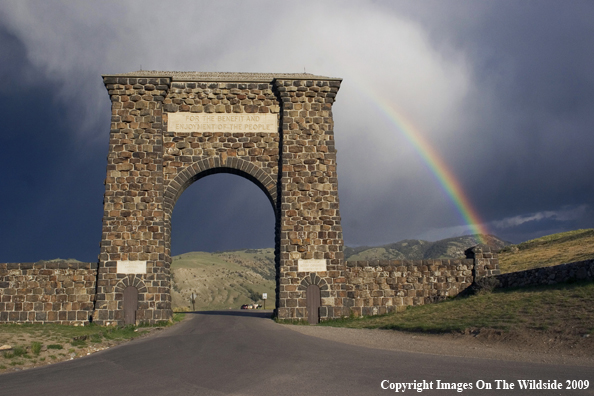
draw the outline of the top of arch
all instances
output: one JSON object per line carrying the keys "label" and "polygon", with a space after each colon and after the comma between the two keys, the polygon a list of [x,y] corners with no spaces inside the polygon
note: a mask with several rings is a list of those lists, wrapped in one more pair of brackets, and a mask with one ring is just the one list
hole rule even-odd
{"label": "top of arch", "polygon": [[173,81],[196,81],[229,82],[271,82],[277,79],[282,80],[286,79],[293,80],[313,80],[342,81],[341,78],[322,76],[306,73],[258,73],[236,72],[204,72],[182,71],[167,71],[145,70],[141,70],[126,73],[103,75],[103,77],[110,77],[169,78]]}

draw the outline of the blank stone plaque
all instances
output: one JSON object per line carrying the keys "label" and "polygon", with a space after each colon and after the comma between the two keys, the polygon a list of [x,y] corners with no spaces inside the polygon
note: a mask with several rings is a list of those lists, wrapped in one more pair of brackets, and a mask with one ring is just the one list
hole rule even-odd
{"label": "blank stone plaque", "polygon": [[117,261],[117,273],[134,274],[147,274],[147,261]]}
{"label": "blank stone plaque", "polygon": [[298,272],[323,272],[327,271],[326,264],[326,259],[298,259]]}

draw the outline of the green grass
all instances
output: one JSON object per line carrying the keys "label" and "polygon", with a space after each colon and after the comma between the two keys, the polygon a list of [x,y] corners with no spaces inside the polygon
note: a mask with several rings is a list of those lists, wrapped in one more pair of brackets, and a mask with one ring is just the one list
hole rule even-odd
{"label": "green grass", "polygon": [[184,315],[177,313],[173,315],[172,321],[162,321],[154,325],[150,325],[142,324],[137,327],[132,325],[123,327],[104,327],[93,324],[86,326],[73,326],[54,324],[45,324],[41,325],[37,324],[4,324],[0,325],[0,340],[6,336],[27,333],[33,338],[42,338],[54,341],[46,346],[49,349],[62,349],[65,343],[69,343],[74,346],[80,346],[88,340],[97,342],[104,338],[113,339],[125,339],[137,337],[140,332],[135,332],[136,328],[144,327],[159,326],[161,327],[168,326],[183,319]]}
{"label": "green grass", "polygon": [[102,335],[98,333],[96,334],[92,334],[89,339],[91,343],[98,343],[102,342]]}
{"label": "green grass", "polygon": [[309,326],[309,323],[307,319],[298,319],[294,320],[290,319],[284,319],[274,318],[274,321],[280,324],[302,325],[306,325]]}
{"label": "green grass", "polygon": [[87,343],[84,341],[86,340],[78,339],[70,342],[71,345],[75,347],[82,348],[87,346]]}
{"label": "green grass", "polygon": [[33,354],[38,355],[41,351],[41,349],[43,345],[42,343],[34,341],[31,345],[31,350]]}
{"label": "green grass", "polygon": [[177,323],[181,321],[185,318],[185,313],[173,313],[173,318],[172,316],[173,323]]}
{"label": "green grass", "polygon": [[[92,324],[88,326],[73,326],[53,324],[12,324],[0,324],[0,344],[14,345],[11,350],[0,353],[0,370],[6,370],[8,366],[29,366],[38,362],[62,360],[68,357],[79,349],[88,347],[90,343],[97,345],[104,343],[111,344],[115,341],[122,341],[136,338],[147,332],[150,325],[114,327],[103,327]],[[184,314],[175,313],[170,321],[162,321],[156,325],[164,327],[183,320]],[[45,343],[47,351],[41,351]],[[29,344],[28,348],[22,344]]]}
{"label": "green grass", "polygon": [[520,271],[535,268],[545,267],[590,259],[594,259],[594,229],[583,229],[550,235],[514,245],[507,246],[499,251],[499,266],[502,273]]}
{"label": "green grass", "polygon": [[360,318],[349,318],[326,321],[319,325],[355,328],[373,328],[436,333],[456,332],[474,328],[486,328],[504,330],[532,330],[564,332],[570,330],[582,334],[591,333],[594,320],[594,282],[588,282],[518,289],[501,289],[489,294],[455,298],[439,303],[409,307],[405,311],[385,315]]}
{"label": "green grass", "polygon": [[571,241],[580,239],[591,236],[594,236],[594,229],[580,229],[566,232],[548,235],[521,243],[516,246],[521,250],[530,248],[534,246],[540,246],[555,243]]}
{"label": "green grass", "polygon": [[5,352],[4,353],[4,357],[8,359],[11,359],[19,357],[28,357],[26,348],[19,346],[15,346],[11,351]]}

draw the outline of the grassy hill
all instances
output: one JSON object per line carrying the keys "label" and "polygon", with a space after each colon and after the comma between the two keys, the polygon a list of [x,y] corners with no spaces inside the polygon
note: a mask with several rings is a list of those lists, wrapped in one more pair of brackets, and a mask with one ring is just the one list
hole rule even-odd
{"label": "grassy hill", "polygon": [[275,287],[274,250],[270,248],[209,253],[205,252],[191,252],[173,257],[172,266],[172,305],[174,309],[181,309],[191,307],[190,297],[193,291],[197,296],[195,303],[196,310],[238,309],[242,304],[253,303],[249,295],[255,293],[268,293],[266,308],[274,308],[275,297]]}
{"label": "grassy hill", "polygon": [[[434,242],[430,242],[421,240],[405,240],[391,244],[381,246],[373,247],[364,246],[355,248],[345,247],[345,257],[347,261],[384,260],[397,260],[408,259],[412,260],[433,259],[442,259],[464,257],[464,251],[470,247],[477,245],[479,243],[476,235],[469,235],[465,236],[449,238]],[[509,243],[494,236],[488,235],[483,237],[485,238],[485,242],[493,248],[498,250],[510,244]]]}
{"label": "grassy hill", "polygon": [[500,250],[499,255],[499,265],[502,273],[521,271],[528,269],[551,266],[566,263],[590,259],[594,259],[594,229],[583,229],[550,235],[518,244],[507,246]]}

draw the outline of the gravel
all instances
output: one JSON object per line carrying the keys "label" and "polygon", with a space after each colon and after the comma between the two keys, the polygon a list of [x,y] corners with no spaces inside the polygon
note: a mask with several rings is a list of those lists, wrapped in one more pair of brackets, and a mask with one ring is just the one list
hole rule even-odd
{"label": "gravel", "polygon": [[367,329],[356,329],[320,326],[283,325],[292,330],[306,335],[343,343],[370,348],[449,356],[468,357],[512,361],[531,362],[585,366],[594,366],[594,358],[588,349],[582,349],[555,343],[537,336],[531,336],[532,342],[526,342],[522,339],[508,334],[501,335],[483,331],[467,334],[427,334],[411,333],[389,330]]}

